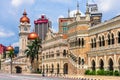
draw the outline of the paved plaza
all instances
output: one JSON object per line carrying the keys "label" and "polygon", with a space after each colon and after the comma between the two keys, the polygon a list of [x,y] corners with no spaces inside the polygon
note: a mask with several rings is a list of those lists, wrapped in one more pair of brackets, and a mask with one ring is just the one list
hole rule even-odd
{"label": "paved plaza", "polygon": [[0,80],[78,80],[80,79],[75,79],[65,78],[51,77],[44,77],[37,75],[29,75],[15,74],[10,74],[0,73]]}
{"label": "paved plaza", "polygon": [[78,76],[76,77],[75,75],[73,79],[72,75],[71,78],[69,78],[67,77],[68,78],[63,77],[65,78],[61,77],[62,78],[58,77],[50,77],[52,76],[46,77],[48,76],[43,77],[39,74],[15,74],[1,73],[0,71],[0,80],[120,80],[120,77],[110,76],[80,76],[82,77]]}

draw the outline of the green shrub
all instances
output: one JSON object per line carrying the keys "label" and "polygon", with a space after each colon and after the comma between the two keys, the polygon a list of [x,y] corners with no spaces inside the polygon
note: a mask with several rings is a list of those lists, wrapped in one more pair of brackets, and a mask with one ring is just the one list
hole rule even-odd
{"label": "green shrub", "polygon": [[90,70],[86,70],[85,73],[87,75],[91,74],[90,73]]}
{"label": "green shrub", "polygon": [[115,76],[119,76],[120,74],[117,69],[116,71],[115,69],[114,74]]}
{"label": "green shrub", "polygon": [[113,75],[113,71],[109,71],[109,75],[112,76]]}
{"label": "green shrub", "polygon": [[104,75],[109,75],[109,71],[107,70],[108,71],[104,71]]}
{"label": "green shrub", "polygon": [[104,75],[104,70],[102,69],[103,70],[99,70],[97,71],[97,75]]}
{"label": "green shrub", "polygon": [[96,75],[96,71],[94,70],[95,71],[90,71],[90,75]]}

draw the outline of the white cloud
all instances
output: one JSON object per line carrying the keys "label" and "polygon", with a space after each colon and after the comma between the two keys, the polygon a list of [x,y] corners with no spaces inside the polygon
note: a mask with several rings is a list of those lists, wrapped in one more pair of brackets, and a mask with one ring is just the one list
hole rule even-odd
{"label": "white cloud", "polygon": [[6,30],[0,27],[0,37],[10,37],[15,35],[15,33],[11,31]]}
{"label": "white cloud", "polygon": [[72,0],[63,0],[65,1],[61,0],[48,0],[52,2],[63,3],[72,3]]}
{"label": "white cloud", "polygon": [[14,47],[19,46],[19,42],[16,42],[11,45]]}
{"label": "white cloud", "polygon": [[118,0],[97,0],[97,3],[99,7],[99,10],[103,12],[108,12],[114,10],[119,6],[120,7]]}
{"label": "white cloud", "polygon": [[62,15],[58,16],[58,18],[65,18],[63,17],[65,16]]}
{"label": "white cloud", "polygon": [[18,7],[22,5],[23,4],[32,4],[36,1],[34,0],[12,0],[11,3],[14,7]]}
{"label": "white cloud", "polygon": [[[77,12],[77,10],[74,10],[70,11],[70,17],[74,17]],[[81,14],[81,16],[85,16],[85,14],[79,10],[79,11]]]}

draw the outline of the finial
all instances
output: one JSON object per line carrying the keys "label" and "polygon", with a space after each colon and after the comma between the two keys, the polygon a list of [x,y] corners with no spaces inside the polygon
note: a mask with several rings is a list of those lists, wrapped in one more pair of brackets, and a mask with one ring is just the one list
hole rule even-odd
{"label": "finial", "polygon": [[79,2],[77,0],[77,10],[79,13]]}
{"label": "finial", "polygon": [[88,1],[89,0],[87,0],[86,5],[86,13],[88,13],[89,12]]}
{"label": "finial", "polygon": [[70,17],[70,9],[68,7],[68,17]]}
{"label": "finial", "polygon": [[27,14],[25,8],[23,14],[25,17]]}

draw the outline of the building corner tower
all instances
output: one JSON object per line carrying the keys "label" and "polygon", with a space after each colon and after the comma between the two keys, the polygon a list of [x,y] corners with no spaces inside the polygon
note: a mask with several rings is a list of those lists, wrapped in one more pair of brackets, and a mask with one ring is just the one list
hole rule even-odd
{"label": "building corner tower", "polygon": [[19,56],[23,56],[24,54],[24,52],[26,48],[28,39],[27,40],[28,35],[30,32],[30,26],[31,28],[30,20],[27,16],[26,10],[25,12],[24,10],[23,15],[20,19],[19,32]]}

